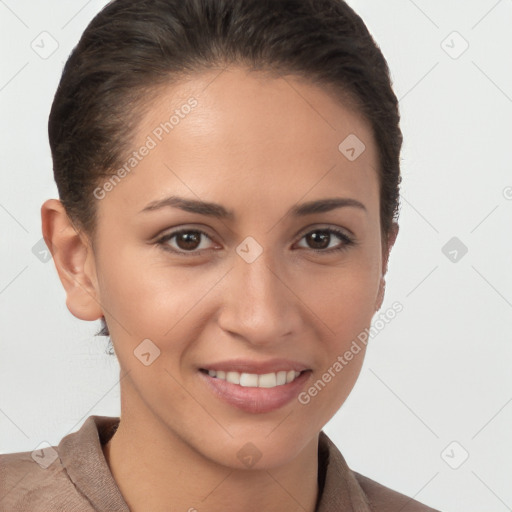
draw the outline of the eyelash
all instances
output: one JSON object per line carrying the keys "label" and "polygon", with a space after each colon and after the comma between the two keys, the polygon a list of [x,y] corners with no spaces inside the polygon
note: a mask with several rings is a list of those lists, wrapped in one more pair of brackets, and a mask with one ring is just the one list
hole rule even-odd
{"label": "eyelash", "polygon": [[[301,240],[309,234],[317,232],[323,232],[335,235],[340,238],[343,242],[340,246],[326,250],[324,249],[309,249],[317,253],[328,254],[347,250],[351,246],[356,245],[356,241],[340,230],[333,228],[317,228],[303,234],[300,239]],[[185,251],[173,249],[166,243],[176,236],[185,233],[200,233],[211,240],[211,237],[205,232],[199,229],[183,229],[166,234],[154,242],[161,248],[166,251],[176,254],[188,256],[195,256],[200,254],[201,250]]]}

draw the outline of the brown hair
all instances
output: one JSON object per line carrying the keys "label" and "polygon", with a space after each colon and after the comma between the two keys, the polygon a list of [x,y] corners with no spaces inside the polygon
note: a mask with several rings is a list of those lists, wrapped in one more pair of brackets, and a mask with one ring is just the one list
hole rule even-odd
{"label": "brown hair", "polygon": [[[398,101],[393,91],[387,62],[360,17],[342,0],[113,0],[104,7],[89,24],[66,62],[51,108],[48,127],[54,174],[60,198],[70,219],[94,240],[96,224],[96,201],[93,190],[121,165],[132,141],[140,117],[162,86],[177,82],[186,75],[232,64],[265,71],[275,75],[293,74],[325,87],[365,117],[371,124],[379,153],[380,219],[383,236],[389,235],[392,222],[398,218],[399,202],[401,133]],[[103,317],[99,335],[110,335]]]}

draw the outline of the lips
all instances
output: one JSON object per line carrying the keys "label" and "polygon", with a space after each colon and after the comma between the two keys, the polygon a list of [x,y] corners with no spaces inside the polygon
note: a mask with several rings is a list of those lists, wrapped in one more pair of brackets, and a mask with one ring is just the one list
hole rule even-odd
{"label": "lips", "polygon": [[207,386],[215,395],[231,405],[246,412],[257,413],[269,412],[283,406],[292,400],[299,392],[311,375],[311,370],[304,364],[294,361],[276,359],[263,362],[237,360],[218,362],[200,368],[200,374]]}

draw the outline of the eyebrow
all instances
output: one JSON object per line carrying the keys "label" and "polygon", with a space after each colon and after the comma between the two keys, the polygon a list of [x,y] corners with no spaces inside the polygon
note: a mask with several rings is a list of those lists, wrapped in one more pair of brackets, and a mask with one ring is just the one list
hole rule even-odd
{"label": "eyebrow", "polygon": [[[185,198],[174,195],[163,199],[151,202],[138,213],[149,212],[168,207],[174,207],[192,213],[223,219],[234,220],[235,216],[234,212],[217,203],[203,201]],[[366,208],[360,201],[350,198],[335,197],[330,198],[315,200],[293,206],[287,213],[296,217],[300,217],[318,213],[328,212],[338,208],[347,207],[355,207],[367,212]]]}

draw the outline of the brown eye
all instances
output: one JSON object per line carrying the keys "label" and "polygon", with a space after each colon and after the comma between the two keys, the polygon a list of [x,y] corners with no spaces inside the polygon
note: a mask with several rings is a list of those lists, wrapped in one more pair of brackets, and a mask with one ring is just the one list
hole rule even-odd
{"label": "brown eye", "polygon": [[[347,249],[350,246],[355,244],[354,240],[341,231],[333,228],[327,228],[323,229],[316,229],[305,234],[302,238],[306,241],[307,247],[315,251],[315,252],[328,253],[335,251]],[[339,246],[329,247],[333,238],[336,238],[342,242]]]}
{"label": "brown eye", "polygon": [[175,235],[176,239],[176,243],[180,249],[188,250],[192,250],[197,248],[200,242],[201,234],[197,232],[183,232]]}
{"label": "brown eye", "polygon": [[325,231],[316,231],[306,235],[306,239],[309,244],[312,244],[312,248],[317,249],[324,249],[328,247],[331,238],[330,234]]}
{"label": "brown eye", "polygon": [[[158,240],[157,239],[157,244],[167,251],[187,255],[191,255],[198,254],[203,249],[207,249],[208,247],[201,247],[204,238],[211,240],[207,233],[200,230],[184,229],[183,230],[172,232],[165,235]],[[175,239],[174,243],[169,243],[174,239]]]}

